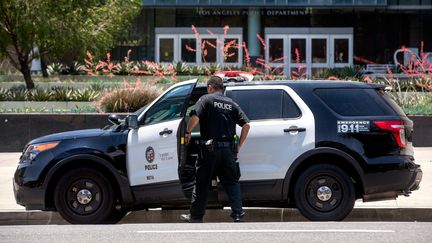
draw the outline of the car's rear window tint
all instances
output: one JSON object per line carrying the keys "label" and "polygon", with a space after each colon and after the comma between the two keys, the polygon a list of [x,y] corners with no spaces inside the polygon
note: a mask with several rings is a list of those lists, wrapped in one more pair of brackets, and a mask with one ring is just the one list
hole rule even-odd
{"label": "car's rear window tint", "polygon": [[334,111],[339,114],[343,116],[374,116],[395,115],[395,113],[391,107],[385,102],[375,89],[344,88],[333,88],[331,89],[316,89],[315,92],[321,100],[325,103]]}
{"label": "car's rear window tint", "polygon": [[301,111],[289,95],[285,91],[276,89],[274,90],[236,90],[227,92],[227,96],[231,97],[242,109],[246,114],[250,120],[275,119],[292,118],[296,118],[301,116]]}

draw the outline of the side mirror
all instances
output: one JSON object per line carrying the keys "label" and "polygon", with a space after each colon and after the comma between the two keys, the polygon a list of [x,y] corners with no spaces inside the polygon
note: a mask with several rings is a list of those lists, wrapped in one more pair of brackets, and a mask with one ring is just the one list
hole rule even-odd
{"label": "side mirror", "polygon": [[138,121],[138,116],[136,115],[129,115],[128,117],[127,115],[125,122],[127,127],[132,128],[130,129],[135,129],[139,128]]}
{"label": "side mirror", "polygon": [[108,118],[108,119],[111,123],[115,125],[119,125],[120,123],[120,118],[115,114],[110,114]]}

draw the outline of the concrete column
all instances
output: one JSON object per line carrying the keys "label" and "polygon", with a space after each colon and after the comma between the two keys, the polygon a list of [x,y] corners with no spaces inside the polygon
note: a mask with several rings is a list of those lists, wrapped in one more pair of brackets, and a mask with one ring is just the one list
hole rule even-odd
{"label": "concrete column", "polygon": [[260,42],[257,37],[257,34],[260,34],[263,39],[266,37],[262,36],[260,32],[261,28],[261,21],[260,10],[256,8],[249,8],[248,15],[248,40],[247,45],[252,61],[261,55],[261,46]]}

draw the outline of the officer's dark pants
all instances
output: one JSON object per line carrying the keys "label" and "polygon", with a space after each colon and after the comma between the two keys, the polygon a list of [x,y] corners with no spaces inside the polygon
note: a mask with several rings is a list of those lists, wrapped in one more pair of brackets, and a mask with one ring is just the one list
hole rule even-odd
{"label": "officer's dark pants", "polygon": [[208,191],[211,184],[212,177],[215,172],[229,197],[231,208],[233,214],[240,214],[243,212],[242,207],[241,194],[239,182],[238,180],[240,176],[236,163],[233,158],[233,153],[230,147],[226,147],[224,148],[216,148],[211,152],[210,152],[203,148],[203,159],[198,161],[197,168],[196,182],[192,196],[192,202],[190,212],[192,219],[202,219],[205,213],[207,201]]}

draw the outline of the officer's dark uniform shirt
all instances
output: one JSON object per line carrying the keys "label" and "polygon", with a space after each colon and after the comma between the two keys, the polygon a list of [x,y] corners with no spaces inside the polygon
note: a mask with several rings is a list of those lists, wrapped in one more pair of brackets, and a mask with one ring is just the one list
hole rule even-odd
{"label": "officer's dark uniform shirt", "polygon": [[195,105],[194,109],[190,112],[190,116],[197,115],[200,120],[200,129],[201,139],[206,140],[213,139],[216,141],[232,141],[234,137],[236,124],[242,127],[245,124],[249,122],[249,120],[245,114],[238,105],[230,98],[223,95],[222,92],[217,92],[205,95],[201,97]]}

